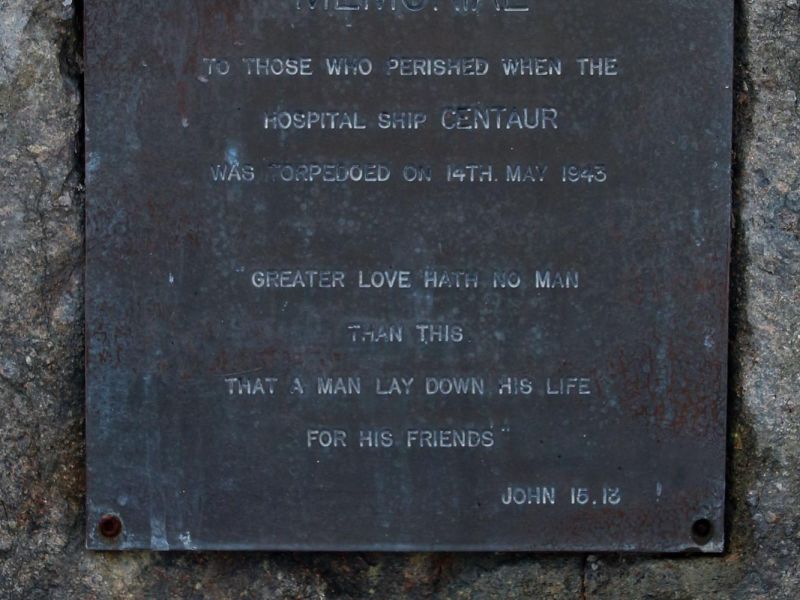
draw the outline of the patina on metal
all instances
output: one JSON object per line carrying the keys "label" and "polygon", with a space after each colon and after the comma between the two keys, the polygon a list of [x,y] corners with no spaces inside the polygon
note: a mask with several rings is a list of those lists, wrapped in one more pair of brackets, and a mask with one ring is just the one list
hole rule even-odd
{"label": "patina on metal", "polygon": [[719,552],[724,548],[727,316],[730,206],[732,3],[728,1],[514,0],[493,2],[281,0],[103,2],[86,0],[86,110],[87,545],[95,549],[477,550]]}

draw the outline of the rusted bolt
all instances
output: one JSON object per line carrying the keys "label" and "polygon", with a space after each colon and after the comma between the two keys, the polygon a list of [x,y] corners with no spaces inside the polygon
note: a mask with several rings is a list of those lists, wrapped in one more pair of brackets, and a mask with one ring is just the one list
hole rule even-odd
{"label": "rusted bolt", "polygon": [[118,515],[112,514],[104,514],[99,518],[98,528],[101,535],[107,538],[116,538],[122,533],[122,522]]}
{"label": "rusted bolt", "polygon": [[694,521],[691,529],[693,541],[699,545],[704,545],[709,542],[713,534],[713,526],[710,520],[703,518]]}

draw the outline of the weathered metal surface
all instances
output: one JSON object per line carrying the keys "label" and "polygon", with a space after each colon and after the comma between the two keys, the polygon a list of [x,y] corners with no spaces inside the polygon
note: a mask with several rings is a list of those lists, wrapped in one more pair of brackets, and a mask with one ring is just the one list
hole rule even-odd
{"label": "weathered metal surface", "polygon": [[[727,2],[532,1],[480,5],[465,15],[448,2],[359,11],[273,0],[104,2],[86,0],[87,219],[87,546],[99,549],[336,549],[721,551],[723,544],[732,5]],[[325,57],[368,57],[373,70],[367,75],[333,76],[324,73]],[[506,76],[501,60],[545,56],[540,75]],[[418,129],[380,129],[382,111],[425,114]],[[443,63],[403,63],[400,58],[455,59],[462,74],[420,74]],[[405,165],[430,168],[431,181],[405,182]],[[297,57],[298,75],[276,74],[288,64],[256,59]]]}

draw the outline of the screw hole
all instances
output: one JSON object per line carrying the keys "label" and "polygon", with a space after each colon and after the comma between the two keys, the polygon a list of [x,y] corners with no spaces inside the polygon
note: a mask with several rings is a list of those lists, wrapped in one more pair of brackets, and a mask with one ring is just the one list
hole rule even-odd
{"label": "screw hole", "polygon": [[117,515],[111,514],[106,514],[101,516],[98,524],[98,528],[101,535],[107,538],[115,538],[121,534],[122,530],[122,521]]}
{"label": "screw hole", "polygon": [[705,545],[710,541],[713,535],[713,525],[710,520],[703,518],[697,520],[693,523],[691,531],[693,540],[699,545]]}

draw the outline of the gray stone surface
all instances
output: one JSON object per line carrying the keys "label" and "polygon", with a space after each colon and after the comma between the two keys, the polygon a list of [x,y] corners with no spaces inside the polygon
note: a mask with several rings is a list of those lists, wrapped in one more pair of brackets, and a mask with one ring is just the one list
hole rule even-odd
{"label": "gray stone surface", "polygon": [[381,598],[404,597],[479,598],[796,598],[800,596],[800,465],[799,399],[795,392],[800,384],[800,94],[800,14],[797,0],[752,0],[739,3],[736,118],[735,237],[734,244],[728,554],[717,558],[674,558],[602,556],[549,557],[521,555],[230,554],[94,554],[83,549],[82,224],[79,27],[71,0],[0,0],[0,535],[0,598]]}

